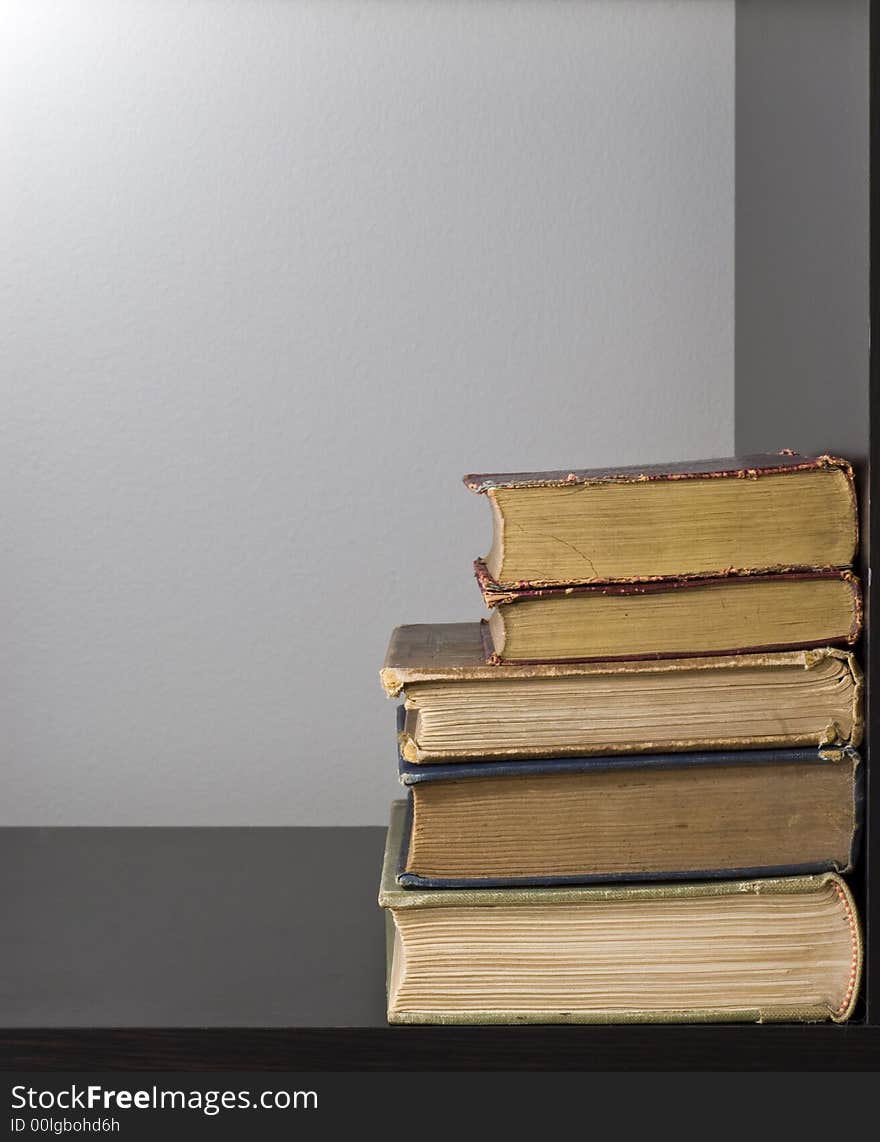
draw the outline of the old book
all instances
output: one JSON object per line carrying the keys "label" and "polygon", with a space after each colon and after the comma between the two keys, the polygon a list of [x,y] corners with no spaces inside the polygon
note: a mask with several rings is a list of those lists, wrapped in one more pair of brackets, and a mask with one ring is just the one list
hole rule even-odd
{"label": "old book", "polygon": [[467,887],[788,875],[824,871],[848,872],[854,863],[863,799],[862,767],[854,750],[820,751],[811,749],[674,754],[425,766],[399,761],[400,780],[410,792],[408,825],[402,843],[397,883],[409,887]]}
{"label": "old book", "polygon": [[796,877],[617,886],[424,890],[401,888],[395,879],[405,823],[405,803],[394,803],[378,902],[391,913],[387,1019],[393,1023],[567,1023],[848,1020],[859,995],[863,945],[855,906],[845,882],[833,873]]}
{"label": "old book", "polygon": [[859,580],[849,571],[802,572],[656,581],[636,584],[604,584],[504,590],[490,578],[481,560],[475,569],[485,602],[493,611],[483,632],[488,636],[487,657],[492,662],[579,661],[734,653],[772,649],[797,649],[855,642],[861,632],[862,608]]}
{"label": "old book", "polygon": [[621,662],[492,665],[485,662],[480,623],[405,625],[394,630],[380,678],[390,697],[405,691],[406,721],[400,737],[401,753],[411,763],[476,760],[808,746],[831,747],[859,746],[863,727],[861,673],[851,653],[835,648],[752,654]]}
{"label": "old book", "polygon": [[634,468],[470,475],[463,478],[470,490],[487,495],[493,511],[494,539],[484,562],[491,580],[505,588],[654,579],[834,567],[851,565],[857,546],[857,519],[853,475],[849,462],[830,456],[811,457],[782,453]]}

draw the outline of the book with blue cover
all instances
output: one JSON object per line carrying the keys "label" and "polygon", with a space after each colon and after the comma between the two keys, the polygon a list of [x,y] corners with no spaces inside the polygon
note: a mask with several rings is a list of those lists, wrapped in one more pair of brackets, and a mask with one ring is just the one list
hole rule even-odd
{"label": "book with blue cover", "polygon": [[[634,755],[424,766],[399,760],[399,778],[410,794],[396,877],[399,886],[424,888],[489,887],[789,875],[828,871],[847,872],[854,863],[859,838],[863,791],[863,766],[853,749],[792,749]],[[398,712],[399,726],[405,716],[402,706]]]}

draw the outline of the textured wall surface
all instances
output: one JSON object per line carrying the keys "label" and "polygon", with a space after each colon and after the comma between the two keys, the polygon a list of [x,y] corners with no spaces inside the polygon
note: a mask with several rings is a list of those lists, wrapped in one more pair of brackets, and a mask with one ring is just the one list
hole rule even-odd
{"label": "textured wall surface", "polygon": [[394,623],[479,617],[481,609],[469,564],[488,545],[489,508],[460,485],[464,471],[637,462],[727,453],[733,446],[734,0],[470,0],[79,0],[10,0],[2,8],[2,399],[0,422],[0,712],[4,824],[181,824],[382,823],[394,793],[393,710],[376,677]]}
{"label": "textured wall surface", "polygon": [[799,0],[796,19],[787,0],[737,0],[736,385],[736,441],[742,451],[789,447],[802,451],[829,451],[863,462],[868,449],[869,289],[869,0]]}

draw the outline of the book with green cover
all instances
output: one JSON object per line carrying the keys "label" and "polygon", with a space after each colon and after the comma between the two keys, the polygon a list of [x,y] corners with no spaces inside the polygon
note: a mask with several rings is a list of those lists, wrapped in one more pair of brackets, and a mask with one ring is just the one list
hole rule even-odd
{"label": "book with green cover", "polygon": [[863,955],[859,920],[849,888],[837,874],[746,880],[728,880],[633,886],[414,890],[400,887],[396,880],[405,832],[406,803],[393,803],[378,903],[393,917],[389,930],[388,1020],[392,1023],[450,1024],[827,1021],[844,1022],[852,1015],[859,993]]}

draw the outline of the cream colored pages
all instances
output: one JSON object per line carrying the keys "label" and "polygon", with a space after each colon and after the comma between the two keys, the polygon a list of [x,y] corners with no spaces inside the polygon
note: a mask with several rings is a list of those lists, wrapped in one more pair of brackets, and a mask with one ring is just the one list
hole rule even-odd
{"label": "cream colored pages", "polygon": [[773,655],[752,655],[646,663],[597,664],[581,667],[581,674],[535,674],[517,679],[515,685],[501,673],[514,667],[496,667],[496,676],[407,683],[406,690],[407,719],[401,741],[403,756],[410,762],[513,757],[583,756],[629,752],[657,752],[772,746],[857,746],[862,734],[862,679],[852,656],[837,650]]}
{"label": "cream colored pages", "polygon": [[613,1020],[638,1015],[648,1019],[700,1017],[701,1012],[720,1018],[846,1019],[859,978],[860,952],[854,913],[840,881],[830,878],[813,890],[781,895],[762,895],[759,889],[737,895],[676,899],[625,899],[570,904],[406,909],[394,912],[402,951],[392,973],[388,1018],[403,1021],[425,1021],[457,1015],[487,1022],[492,1012],[509,1020]]}

